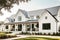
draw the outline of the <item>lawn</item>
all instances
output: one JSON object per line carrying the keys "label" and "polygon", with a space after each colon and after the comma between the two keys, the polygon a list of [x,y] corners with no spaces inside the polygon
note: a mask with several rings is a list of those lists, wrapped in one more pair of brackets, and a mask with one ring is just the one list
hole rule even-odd
{"label": "lawn", "polygon": [[28,38],[24,38],[16,39],[17,40],[60,40],[58,39],[51,38],[39,37],[26,37]]}

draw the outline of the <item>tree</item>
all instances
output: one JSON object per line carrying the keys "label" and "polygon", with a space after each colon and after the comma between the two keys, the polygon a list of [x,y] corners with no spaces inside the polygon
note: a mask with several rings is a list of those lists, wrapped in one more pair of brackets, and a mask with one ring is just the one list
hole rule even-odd
{"label": "tree", "polygon": [[19,4],[19,2],[28,2],[30,0],[0,0],[0,12],[2,8],[9,10],[9,9],[13,7],[13,4]]}

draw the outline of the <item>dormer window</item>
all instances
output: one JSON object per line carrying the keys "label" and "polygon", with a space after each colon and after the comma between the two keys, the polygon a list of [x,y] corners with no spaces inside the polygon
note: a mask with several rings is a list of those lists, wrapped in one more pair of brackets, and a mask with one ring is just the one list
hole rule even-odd
{"label": "dormer window", "polygon": [[37,16],[36,15],[36,19],[39,19],[41,17]]}
{"label": "dormer window", "polygon": [[34,19],[34,16],[31,16],[31,19]]}
{"label": "dormer window", "polygon": [[18,16],[18,21],[21,21],[22,19],[22,17],[20,16]]}

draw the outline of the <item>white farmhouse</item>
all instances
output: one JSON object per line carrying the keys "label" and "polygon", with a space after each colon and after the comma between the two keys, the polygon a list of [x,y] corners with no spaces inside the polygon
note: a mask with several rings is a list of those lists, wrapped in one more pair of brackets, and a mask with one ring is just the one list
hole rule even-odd
{"label": "white farmhouse", "polygon": [[23,32],[26,33],[27,32],[32,34],[33,33],[44,33],[42,34],[46,33],[46,34],[50,33],[51,34],[59,32],[58,33],[60,32],[60,6],[56,6],[58,7],[55,7],[43,9],[31,11],[28,11],[28,12],[24,10],[19,9],[17,13],[8,18],[4,21],[3,25],[5,25],[3,28],[5,29],[3,31],[7,32],[11,32],[16,33],[14,32],[19,33],[17,32],[21,33]]}

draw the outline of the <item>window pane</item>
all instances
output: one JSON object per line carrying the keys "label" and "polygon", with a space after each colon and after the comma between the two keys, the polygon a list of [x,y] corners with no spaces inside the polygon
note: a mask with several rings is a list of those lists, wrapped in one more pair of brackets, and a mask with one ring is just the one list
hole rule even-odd
{"label": "window pane", "polygon": [[50,27],[50,23],[43,23],[42,27],[43,25],[42,29],[43,27],[43,30],[50,30],[51,26]]}
{"label": "window pane", "polygon": [[18,27],[18,31],[22,31],[22,24],[19,24]]}
{"label": "window pane", "polygon": [[30,31],[30,25],[28,23],[27,27],[27,31]]}
{"label": "window pane", "polygon": [[37,16],[35,17],[38,19],[41,17]]}
{"label": "window pane", "polygon": [[34,19],[34,16],[31,16],[31,19]]}
{"label": "window pane", "polygon": [[6,26],[6,29],[8,29],[8,26]]}
{"label": "window pane", "polygon": [[21,21],[22,19],[22,17],[20,15],[18,18],[18,21]]}

